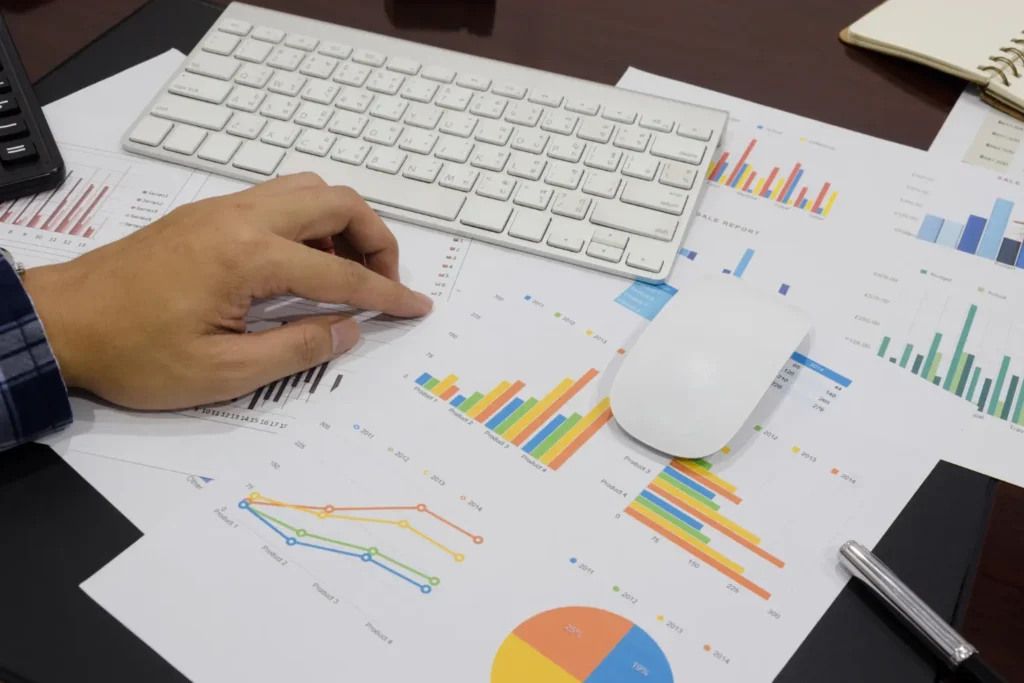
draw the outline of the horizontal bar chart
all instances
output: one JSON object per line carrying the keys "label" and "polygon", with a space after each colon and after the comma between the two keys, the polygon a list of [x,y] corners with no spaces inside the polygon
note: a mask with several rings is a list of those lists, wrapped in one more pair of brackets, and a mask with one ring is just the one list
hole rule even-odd
{"label": "horizontal bar chart", "polygon": [[916,233],[918,239],[973,255],[1012,267],[1024,269],[1024,221],[1010,221],[1015,204],[1011,201],[1001,198],[996,200],[987,218],[972,214],[962,223],[935,215],[929,214],[924,217]]}

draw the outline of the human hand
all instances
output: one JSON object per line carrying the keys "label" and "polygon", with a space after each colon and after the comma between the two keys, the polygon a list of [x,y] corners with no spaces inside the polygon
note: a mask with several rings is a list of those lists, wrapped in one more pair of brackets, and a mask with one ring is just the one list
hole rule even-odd
{"label": "human hand", "polygon": [[[175,409],[239,397],[264,384],[314,366],[344,353],[359,340],[358,324],[342,314],[309,317],[272,330],[246,334],[245,317],[253,301],[285,294],[407,317],[422,316],[431,310],[431,299],[398,283],[398,242],[379,217],[351,188],[329,187],[315,174],[301,174],[275,179],[245,191],[180,207],[146,228],[67,263],[28,270],[24,278],[68,386],[84,389],[115,403],[139,409]],[[332,241],[337,255],[326,252]]]}

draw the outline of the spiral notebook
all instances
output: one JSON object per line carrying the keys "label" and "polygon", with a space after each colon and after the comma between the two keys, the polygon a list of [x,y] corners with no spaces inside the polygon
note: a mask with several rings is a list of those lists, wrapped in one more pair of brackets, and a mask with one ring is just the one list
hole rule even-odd
{"label": "spiral notebook", "polygon": [[986,102],[1018,118],[1024,119],[1024,0],[888,0],[841,32],[840,39],[846,43],[915,61],[979,84]]}

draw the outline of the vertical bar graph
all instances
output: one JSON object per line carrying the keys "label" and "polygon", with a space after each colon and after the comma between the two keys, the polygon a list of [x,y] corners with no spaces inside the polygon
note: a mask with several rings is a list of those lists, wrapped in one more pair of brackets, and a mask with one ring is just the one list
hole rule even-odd
{"label": "vertical bar graph", "polygon": [[19,226],[71,235],[76,237],[93,238],[103,224],[95,218],[103,205],[123,177],[119,172],[87,167],[70,169],[61,185],[54,190],[23,198],[0,206],[0,222],[9,222]]}
{"label": "vertical bar graph", "polygon": [[[241,400],[249,399],[245,406],[248,410],[279,409],[289,402],[297,400],[309,402],[315,398],[330,364],[328,362],[304,372],[301,372],[266,385],[257,390],[250,397],[246,397]],[[341,383],[343,375],[339,373],[335,378],[330,392],[337,390]]]}
{"label": "vertical bar graph", "polygon": [[925,215],[917,231],[917,238],[940,246],[975,255],[1011,267],[1024,268],[1024,221],[1010,221],[1014,206],[1012,201],[1000,198],[996,200],[988,218],[971,214],[965,224],[932,214]]}

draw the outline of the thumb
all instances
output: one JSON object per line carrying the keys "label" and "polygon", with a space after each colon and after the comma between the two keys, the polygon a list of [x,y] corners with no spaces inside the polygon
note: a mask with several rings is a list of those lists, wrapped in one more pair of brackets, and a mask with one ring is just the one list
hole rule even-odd
{"label": "thumb", "polygon": [[256,389],[270,382],[301,372],[337,357],[352,348],[360,339],[358,323],[350,317],[325,315],[306,318],[283,325],[278,328],[237,337],[234,352],[239,366],[245,368],[241,377],[236,378],[239,384],[231,393],[241,395]]}

